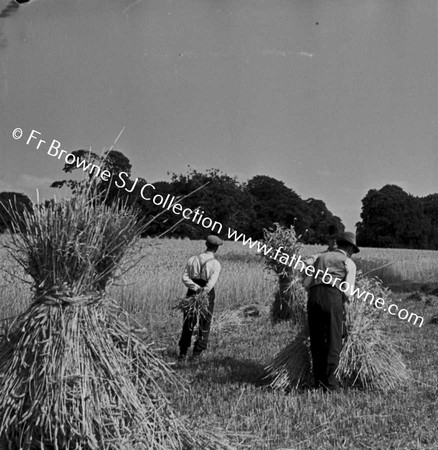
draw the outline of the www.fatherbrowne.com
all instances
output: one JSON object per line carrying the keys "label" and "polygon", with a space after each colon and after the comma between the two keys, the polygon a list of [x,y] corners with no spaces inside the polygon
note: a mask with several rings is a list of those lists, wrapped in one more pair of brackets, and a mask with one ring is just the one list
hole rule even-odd
{"label": "www.fatherbrowne.com", "polygon": [[[283,247],[281,246],[275,250],[265,244],[251,238],[247,238],[244,234],[240,234],[235,230],[228,228],[228,238],[237,242],[241,241],[242,245],[246,245],[250,248],[256,248],[258,253],[279,261],[280,263],[305,273],[307,276],[320,277],[323,283],[338,287],[343,292],[351,291],[349,283],[338,278],[333,279],[332,275],[328,273],[328,268],[324,271],[315,269],[312,265],[308,265],[301,259],[301,255],[290,255],[281,251]],[[385,301],[382,297],[376,297],[370,292],[362,291],[357,287],[351,292],[356,298],[361,299],[365,302],[368,300],[370,305],[388,312],[389,314],[397,316],[400,320],[406,320],[414,325],[419,321],[419,327],[423,326],[424,318],[414,313],[410,313],[405,309],[399,309],[396,304],[391,304],[386,308]]]}

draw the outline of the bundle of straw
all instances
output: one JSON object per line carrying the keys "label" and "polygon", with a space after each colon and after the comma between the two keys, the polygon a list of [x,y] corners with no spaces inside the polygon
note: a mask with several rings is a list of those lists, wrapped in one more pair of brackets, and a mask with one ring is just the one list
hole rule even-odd
{"label": "bundle of straw", "polygon": [[244,313],[240,309],[234,310],[229,310],[229,309],[222,312],[213,318],[211,326],[211,331],[214,332],[225,333],[229,334],[235,331],[240,331],[243,322],[245,318]]}
{"label": "bundle of straw", "polygon": [[181,298],[177,299],[171,309],[179,310],[189,315],[196,315],[202,317],[206,317],[209,313],[209,308],[208,310],[209,302],[208,293],[202,290],[200,292],[194,295]]}
{"label": "bundle of straw", "polygon": [[186,448],[211,449],[231,448],[219,433],[200,431],[173,411],[159,384],[164,382],[174,386],[182,386],[181,381],[136,334],[138,326],[105,292],[105,286],[109,283],[127,251],[137,239],[141,230],[136,215],[119,203],[107,206],[84,194],[75,198],[43,207],[36,207],[23,215],[21,233],[11,236],[10,253],[33,279],[34,299],[30,307],[11,324],[0,346],[0,438],[7,442],[10,449],[91,450],[142,449],[173,450]]}
{"label": "bundle of straw", "polygon": [[289,276],[279,276],[279,289],[275,292],[274,299],[271,309],[271,316],[274,322],[278,322],[282,320],[290,320],[295,324],[301,324],[307,319],[307,294],[302,284],[302,277],[294,273]]}
{"label": "bundle of straw", "polygon": [[193,331],[199,330],[201,320],[206,318],[210,315],[209,306],[209,300],[208,293],[201,290],[200,292],[194,295],[177,299],[173,304],[172,309],[179,310],[185,314],[186,320],[192,321]]}
{"label": "bundle of straw", "polygon": [[297,389],[306,384],[310,384],[311,374],[310,340],[307,325],[305,325],[298,333],[291,343],[281,351],[278,354],[275,358],[265,369],[267,374],[265,378],[270,380],[270,385],[274,390],[285,389]]}
{"label": "bundle of straw", "polygon": [[212,322],[211,330],[215,332],[225,333],[229,334],[235,332],[241,333],[242,329],[242,325],[249,320],[258,317],[267,315],[269,311],[269,307],[268,306],[256,303],[253,303],[240,306],[236,309],[231,310],[227,309],[214,316]]}
{"label": "bundle of straw", "polygon": [[[266,245],[272,247],[273,249],[277,249],[281,248],[281,252],[291,256],[299,253],[302,247],[302,243],[300,241],[301,235],[297,235],[293,226],[288,228],[283,226],[278,223],[274,223],[275,228],[270,230],[266,229],[263,230],[264,238],[263,240]],[[271,258],[271,255],[264,255],[267,268],[273,270],[278,275],[289,276],[293,270],[290,266],[281,262],[281,256],[276,259]]]}
{"label": "bundle of straw", "polygon": [[[384,329],[384,312],[371,306],[359,299],[355,299],[352,304],[346,305],[347,313],[346,322],[348,333],[344,340],[340,358],[340,362],[336,373],[338,378],[347,385],[373,389],[394,389],[409,380],[409,372],[392,338]],[[386,299],[389,294],[389,290],[383,287],[381,281],[377,278],[366,278],[359,272],[357,285],[363,290],[373,293],[377,297]]]}
{"label": "bundle of straw", "polygon": [[[409,372],[391,336],[384,331],[384,312],[356,298],[347,308],[346,326],[348,331],[347,336],[344,340],[336,375],[339,381],[345,386],[387,390],[395,388],[405,383],[409,378]],[[267,378],[272,379],[271,386],[275,389],[282,389],[286,388],[297,389],[303,386],[311,376],[310,339],[306,319],[302,324],[301,330],[295,339],[286,348],[282,350],[266,368]],[[358,271],[357,287],[385,300],[389,294],[389,290],[383,286],[380,280],[376,278],[366,278]]]}
{"label": "bundle of straw", "polygon": [[306,295],[301,283],[302,277],[301,272],[288,264],[292,257],[299,254],[302,244],[299,240],[301,236],[298,237],[293,227],[287,228],[275,222],[275,228],[272,230],[263,229],[265,244],[275,249],[281,249],[282,255],[275,259],[269,255],[265,255],[265,260],[266,268],[274,272],[278,277],[279,283],[279,287],[275,294],[275,299],[271,310],[271,314],[274,321],[287,320],[291,319],[295,323],[301,323],[305,314]]}

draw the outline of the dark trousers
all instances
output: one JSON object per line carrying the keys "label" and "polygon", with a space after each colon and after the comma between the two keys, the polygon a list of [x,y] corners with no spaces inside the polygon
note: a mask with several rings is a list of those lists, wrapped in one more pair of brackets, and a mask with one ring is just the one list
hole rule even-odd
{"label": "dark trousers", "polygon": [[[209,301],[208,314],[199,318],[199,326],[193,350],[194,354],[200,353],[207,348],[214,306],[215,293],[214,288],[208,293]],[[180,350],[180,354],[184,355],[190,347],[193,331],[197,321],[197,318],[195,314],[184,313],[182,333],[179,343]],[[206,283],[204,280],[192,280],[202,287],[204,287]],[[193,296],[197,293],[189,288],[187,293],[187,297]]]}
{"label": "dark trousers", "polygon": [[344,313],[342,293],[336,288],[325,284],[322,284],[311,287],[309,292],[308,307],[308,317],[311,348],[314,378],[316,387],[323,387],[330,390],[335,390],[338,386],[338,382],[335,376],[335,372],[339,363],[340,353],[342,348],[343,318]]}

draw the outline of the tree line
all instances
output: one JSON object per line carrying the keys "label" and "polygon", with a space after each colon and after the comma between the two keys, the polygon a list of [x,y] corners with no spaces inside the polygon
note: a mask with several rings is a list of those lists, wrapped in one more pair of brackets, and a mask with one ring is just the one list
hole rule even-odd
{"label": "tree line", "polygon": [[378,190],[370,189],[362,200],[361,222],[356,223],[358,245],[370,247],[397,248],[438,249],[438,193],[431,194],[424,197],[416,197],[406,192],[397,185],[386,185]]}
{"label": "tree line", "polygon": [[[86,150],[72,151],[78,161],[84,160],[96,166],[95,172],[86,172],[73,163],[66,163],[63,171],[72,178],[55,181],[50,186],[54,188],[68,187],[73,195],[94,182],[103,202],[121,201],[138,211],[140,219],[146,221],[156,218],[147,229],[147,235],[158,236],[165,234],[175,237],[204,238],[206,230],[189,220],[183,220],[172,212],[164,210],[141,197],[142,189],[153,184],[155,192],[165,196],[186,197],[182,202],[184,206],[193,210],[199,208],[203,214],[224,225],[224,235],[229,227],[256,239],[263,239],[263,229],[270,229],[276,222],[287,227],[293,226],[303,242],[311,244],[326,244],[329,229],[336,229],[340,234],[344,229],[341,219],[329,211],[322,200],[312,198],[304,199],[281,181],[265,175],[257,175],[243,183],[215,168],[201,172],[189,167],[186,174],[169,173],[169,181],[148,181],[142,178],[131,179],[131,163],[124,154],[116,150],[109,150],[101,156]],[[364,246],[423,248],[438,249],[438,193],[422,198],[413,197],[397,186],[388,185],[378,191],[371,189],[362,201],[362,221],[357,224],[358,244]],[[0,194],[0,233],[7,229],[9,221],[8,204],[20,213],[31,205],[30,199],[23,194],[4,192]],[[109,171],[113,177],[108,181],[98,177],[96,169]],[[72,174],[81,173],[82,179]]]}

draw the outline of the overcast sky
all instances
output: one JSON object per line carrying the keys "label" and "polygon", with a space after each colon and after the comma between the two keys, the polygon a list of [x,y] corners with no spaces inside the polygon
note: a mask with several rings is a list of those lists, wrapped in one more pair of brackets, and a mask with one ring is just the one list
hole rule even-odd
{"label": "overcast sky", "polygon": [[[351,229],[360,218],[361,200],[368,190],[392,183],[420,197],[438,191],[438,3],[434,0],[319,0],[33,0],[18,7],[0,0],[3,11],[0,18],[0,191],[11,190],[27,193],[35,200],[36,188],[44,198],[59,192],[46,188],[55,179],[63,179],[62,163],[24,140],[33,128],[39,131],[47,142],[57,138],[65,150],[91,147],[96,153],[111,145],[121,130],[125,128],[116,147],[132,161],[134,177],[141,176],[151,182],[169,179],[167,171],[185,173],[188,165],[199,170],[216,168],[243,181],[257,175],[268,175],[281,180],[304,198],[318,198]],[[24,137],[14,140],[11,132],[20,126]]]}

